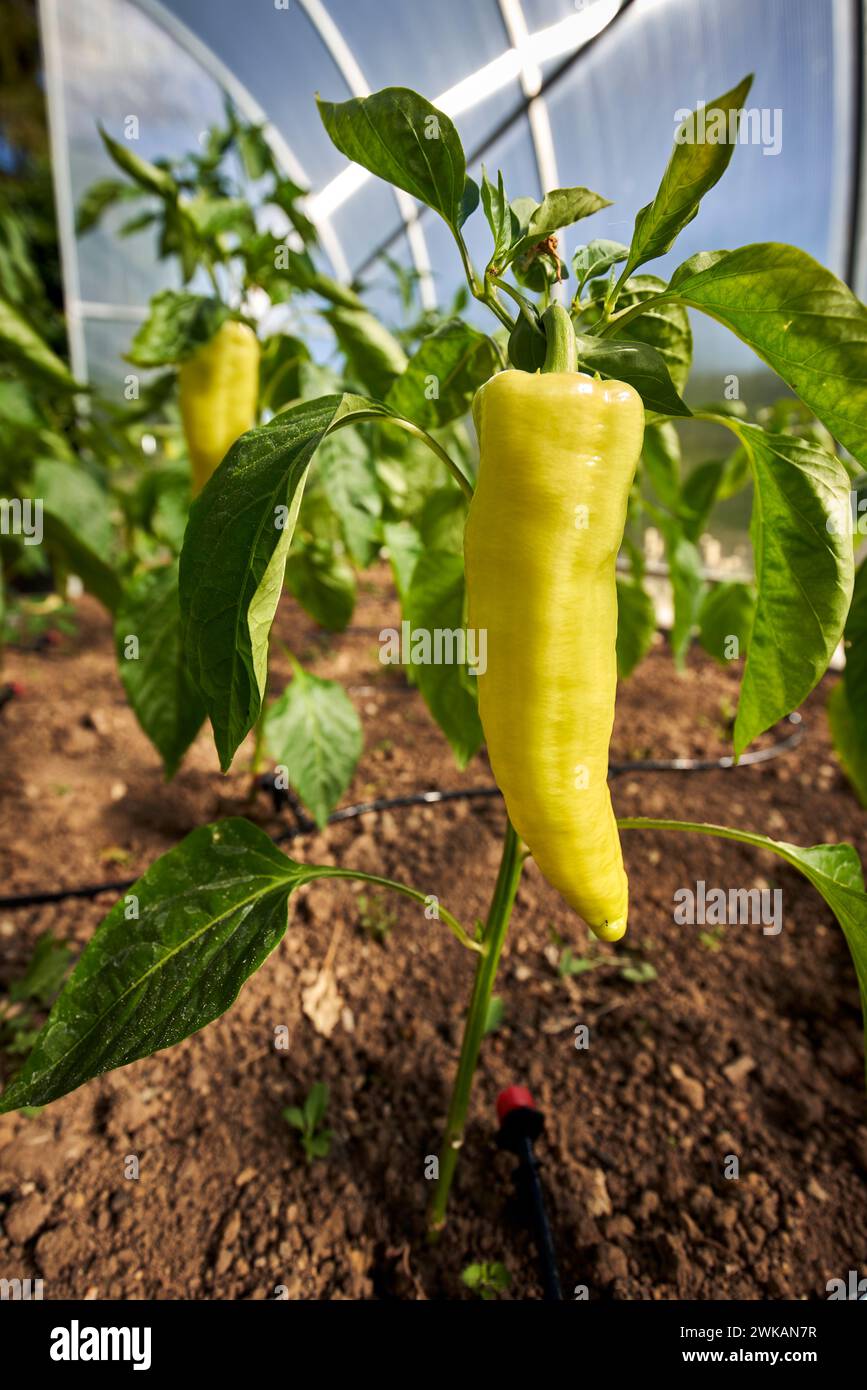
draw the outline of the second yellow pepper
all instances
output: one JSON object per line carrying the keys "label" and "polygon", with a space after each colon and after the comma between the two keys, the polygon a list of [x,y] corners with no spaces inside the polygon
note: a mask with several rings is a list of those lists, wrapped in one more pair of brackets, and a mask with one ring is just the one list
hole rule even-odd
{"label": "second yellow pepper", "polygon": [[256,335],[248,325],[235,320],[226,320],[215,335],[182,364],[180,370],[180,407],[191,463],[194,496],[199,493],[236,439],[255,425],[258,399],[260,350]]}

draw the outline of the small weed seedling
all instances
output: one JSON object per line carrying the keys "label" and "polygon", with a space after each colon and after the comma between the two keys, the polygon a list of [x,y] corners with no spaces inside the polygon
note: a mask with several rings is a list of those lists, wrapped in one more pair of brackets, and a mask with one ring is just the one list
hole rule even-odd
{"label": "small weed seedling", "polygon": [[27,971],[22,978],[11,985],[7,1001],[0,1001],[0,1050],[8,1054],[25,1054],[29,1052],[39,1031],[36,1015],[50,1007],[60,990],[71,960],[71,952],[66,945],[57,941],[49,931],[38,938]]}
{"label": "small weed seedling", "polygon": [[511,1283],[511,1275],[502,1262],[497,1261],[471,1264],[464,1269],[461,1276],[463,1283],[485,1301],[490,1301],[509,1288]]}
{"label": "small weed seedling", "polygon": [[360,894],[358,897],[359,923],[370,938],[380,944],[385,944],[391,931],[396,924],[397,919],[396,914],[387,904],[383,896],[376,894]]}
{"label": "small weed seedling", "polygon": [[283,1110],[283,1117],[291,1127],[299,1132],[301,1141],[308,1163],[312,1163],[315,1159],[328,1157],[334,1132],[329,1129],[321,1128],[329,1103],[329,1087],[324,1083],[318,1082],[313,1084],[302,1107],[290,1106]]}

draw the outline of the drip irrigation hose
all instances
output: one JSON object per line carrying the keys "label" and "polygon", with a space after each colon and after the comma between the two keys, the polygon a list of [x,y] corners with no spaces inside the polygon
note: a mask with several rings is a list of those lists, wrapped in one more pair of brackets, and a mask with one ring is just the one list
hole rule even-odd
{"label": "drip irrigation hose", "polygon": [[[787,736],[766,748],[743,754],[737,764],[732,754],[715,759],[682,758],[654,760],[636,760],[609,764],[609,779],[628,773],[704,772],[733,770],[770,761],[794,749],[803,740],[805,728],[801,714],[795,711],[785,721],[793,729]],[[501,797],[499,788],[493,784],[464,789],[432,790],[362,802],[337,810],[329,816],[327,824],[333,825],[368,814],[409,807],[458,801]],[[109,892],[120,893],[132,886],[138,879],[130,878],[61,889],[0,896],[0,910],[46,905],[69,899],[90,899]],[[276,811],[288,805],[295,823],[273,836],[275,843],[286,843],[302,835],[316,832],[318,827],[304,812],[293,791],[276,788],[271,774],[266,774],[258,783],[271,792]]]}

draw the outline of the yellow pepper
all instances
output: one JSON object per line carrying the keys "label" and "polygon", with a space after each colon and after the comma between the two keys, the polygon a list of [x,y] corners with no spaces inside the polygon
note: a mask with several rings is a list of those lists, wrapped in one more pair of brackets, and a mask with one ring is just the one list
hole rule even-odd
{"label": "yellow pepper", "polygon": [[[465,551],[469,626],[487,632],[487,666],[479,681],[479,709],[493,771],[512,822],[547,879],[602,940],[617,940],[627,930],[628,884],[607,783],[608,751],[615,705],[617,608],[615,564],[625,525],[627,501],[642,446],[645,410],[635,389],[617,381],[600,381],[578,372],[543,369],[541,374],[508,369],[492,378],[476,394],[473,411],[480,442],[480,471],[466,526]],[[570,359],[574,364],[574,337],[569,324]]]}
{"label": "yellow pepper", "polygon": [[255,334],[247,325],[235,320],[226,320],[213,337],[184,362],[180,369],[180,407],[192,468],[193,495],[199,493],[236,439],[252,427],[256,421],[260,348]]}

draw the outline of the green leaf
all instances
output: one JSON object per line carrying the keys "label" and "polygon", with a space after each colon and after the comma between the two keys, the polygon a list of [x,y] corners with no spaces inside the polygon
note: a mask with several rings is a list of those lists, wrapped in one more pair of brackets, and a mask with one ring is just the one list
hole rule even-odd
{"label": "green leaf", "polygon": [[300,398],[300,366],[310,360],[309,350],[303,340],[290,334],[279,333],[271,336],[262,343],[262,353],[260,369],[261,393],[262,404],[275,412],[288,403]]}
{"label": "green leaf", "polygon": [[292,891],[318,873],[285,857],[262,830],[243,820],[235,819],[198,829],[154,863],[104,919],[89,942],[20,1073],[0,1098],[0,1112],[50,1102],[101,1074],[175,1044],[218,1017],[234,1002],[241,986],[279,943],[287,925],[287,904]]}
{"label": "green leaf", "polygon": [[505,191],[502,172],[498,170],[498,180],[496,190],[488,179],[483,165],[482,176],[481,198],[483,209],[494,239],[494,247],[489,260],[489,266],[500,272],[508,263],[509,253],[518,231],[518,220],[510,206]]}
{"label": "green leaf", "polygon": [[727,476],[727,465],[725,461],[710,460],[699,464],[689,475],[682,486],[679,508],[684,531],[688,538],[697,544],[705,530],[713,507],[719,496]]}
{"label": "green leaf", "polygon": [[844,933],[855,965],[865,1027],[867,1031],[867,897],[861,863],[855,849],[849,844],[821,844],[809,848],[770,839],[762,834],[709,824],[674,820],[636,817],[618,819],[619,829],[668,829],[715,836],[771,851],[803,874],[819,893],[833,913]]}
{"label": "green leaf", "polygon": [[717,319],[747,343],[787,384],[843,445],[863,464],[867,463],[867,309],[841,281],[800,249],[771,243],[748,246],[732,252],[715,254],[705,269],[695,268],[698,257],[684,264],[673,277],[666,295]]}
{"label": "green leaf", "polygon": [[263,126],[240,126],[234,134],[247,178],[255,182],[274,169],[274,157],[264,134]]}
{"label": "green leaf", "polygon": [[96,480],[82,466],[43,458],[35,467],[33,482],[35,494],[42,499],[45,510],[74,529],[79,538],[98,554],[110,551],[113,544],[113,529],[108,495]]}
{"label": "green leaf", "polygon": [[628,383],[639,393],[647,410],[668,416],[690,416],[691,412],[679,395],[673,383],[664,356],[654,348],[642,342],[595,338],[577,332],[576,337],[580,369]]}
{"label": "green leaf", "polygon": [[675,664],[678,669],[684,669],[686,655],[698,617],[706,586],[703,578],[701,557],[697,548],[685,535],[678,521],[671,518],[660,518],[660,526],[665,540],[668,568],[673,593],[674,615],[670,639]]}
{"label": "green leaf", "polygon": [[618,577],[617,582],[618,621],[616,639],[617,667],[619,679],[626,679],[650,650],[656,630],[656,618],[652,599],[639,582]]}
{"label": "green leaf", "polygon": [[284,692],[268,709],[265,721],[265,744],[270,755],[276,763],[287,768],[289,779],[321,828],[350,784],[363,748],[362,726],[354,706],[339,683],[314,676],[293,662],[294,676]]}
{"label": "green leaf", "polygon": [[610,205],[610,201],[592,191],[582,187],[571,187],[552,190],[546,194],[542,202],[534,208],[518,240],[512,245],[509,255],[510,261],[524,254],[532,247],[562,229]]}
{"label": "green leaf", "polygon": [[85,389],[78,385],[65,364],[13,306],[6,299],[0,298],[0,362],[8,363],[25,374],[34,376],[47,385],[65,392],[71,392]]}
{"label": "green leaf", "polygon": [[384,527],[384,538],[401,607],[405,608],[414,569],[424,549],[423,541],[417,529],[407,522],[394,523],[389,521]]}
{"label": "green leaf", "polygon": [[132,519],[169,547],[172,554],[177,555],[181,549],[189,513],[191,484],[189,467],[186,463],[174,462],[164,467],[157,467],[143,475],[129,503]]}
{"label": "green leaf", "polygon": [[94,183],[86,190],[78,206],[76,217],[76,234],[80,237],[97,225],[105,211],[116,203],[141,198],[142,190],[139,186],[133,187],[120,180],[109,178]]}
{"label": "green leaf", "polygon": [[166,289],[160,292],[151,300],[149,316],[135,334],[127,358],[133,364],[144,367],[156,367],[180,362],[192,355],[198,348],[213,338],[231,311],[220,299]]}
{"label": "green leaf", "polygon": [[366,310],[336,306],[322,314],[331,326],[348,363],[352,375],[357,382],[376,397],[384,398],[393,382],[406,368],[407,358],[401,345],[385,326]]}
{"label": "green leaf", "polygon": [[49,1005],[58,992],[71,961],[71,949],[65,944],[56,940],[50,930],[37,938],[31,958],[24,976],[9,986],[9,997],[11,1002],[32,1001],[44,1006]]}
{"label": "green leaf", "polygon": [[[298,252],[270,236],[265,243],[268,258],[263,268],[260,259],[262,247],[252,247],[257,253],[251,263],[249,259],[249,245],[244,248],[245,257],[254,270],[268,270],[266,282],[270,284],[270,277],[285,278],[290,285],[305,291],[318,294],[333,304],[352,309],[363,309],[363,303],[355,292],[319,271],[308,252]],[[275,265],[275,253],[279,250],[280,266]]]}
{"label": "green leaf", "polygon": [[330,1130],[324,1130],[308,1139],[306,1147],[309,1159],[319,1158],[323,1158],[328,1155],[333,1137],[333,1132]]}
{"label": "green leaf", "polygon": [[854,791],[861,806],[867,809],[867,730],[863,717],[858,717],[854,711],[845,680],[841,680],[832,690],[827,705],[830,732],[836,753],[844,772]]}
{"label": "green leaf", "polygon": [[[115,640],[119,672],[131,707],[140,725],[161,756],[167,778],[173,777],[185,753],[200,729],[205,717],[205,707],[183,663],[177,565],[173,564],[137,576],[126,585],[115,619]],[[138,638],[137,657],[127,656],[127,638]]]}
{"label": "green leaf", "polygon": [[423,548],[458,555],[463,554],[463,541],[467,511],[467,502],[462,493],[452,484],[447,484],[432,492],[427,499],[421,513],[418,524]]}
{"label": "green leaf", "polygon": [[865,730],[867,730],[867,561],[862,560],[855,575],[852,600],[845,626],[846,667],[844,679],[852,706],[859,719],[863,718]]}
{"label": "green leaf", "polygon": [[369,416],[354,398],[335,395],[291,408],[260,429],[251,430],[237,441],[193,504],[180,560],[180,596],[186,658],[189,670],[204,699],[223,770],[227,770],[237,747],[256,722],[266,686],[268,636],[283,584],[286,562],[308,467],[316,447],[338,423]]}
{"label": "green leaf", "polygon": [[333,545],[316,542],[300,546],[294,550],[287,560],[285,582],[289,590],[310,616],[321,626],[331,632],[343,631],[351,620],[356,600],[356,579],[352,567]]}
{"label": "green leaf", "polygon": [[575,250],[572,260],[572,268],[577,280],[577,294],[580,295],[587,281],[605,274],[615,264],[626,259],[629,253],[628,247],[616,241],[604,239],[597,239]]}
{"label": "green leaf", "polygon": [[658,978],[656,969],[650,962],[640,961],[635,964],[623,967],[619,972],[622,979],[630,983],[636,984],[649,983]]}
{"label": "green leaf", "polygon": [[99,132],[106,150],[116,165],[142,188],[167,199],[176,199],[178,194],[177,183],[167,171],[141,158],[126,144],[120,143],[111,138],[100,124]]}
{"label": "green leaf", "polygon": [[754,425],[738,422],[731,426],[748,451],[755,481],[751,531],[758,595],[755,617],[734,730],[734,753],[737,757],[756,736],[796,708],[823,676],[843,632],[853,586],[852,542],[827,524],[848,501],[849,477],[839,460],[808,442],[785,435],[769,435]]}
{"label": "green leaf", "polygon": [[[382,501],[371,451],[366,441],[355,431],[324,441],[317,452],[317,473],[330,510],[337,519],[350,556],[361,569],[372,563],[380,540]],[[352,577],[353,603],[355,585]]]}
{"label": "green leaf", "polygon": [[460,228],[478,207],[480,200],[480,188],[471,177],[467,176],[464,187],[464,191],[461,203],[458,224]]}
{"label": "green leaf", "polygon": [[[605,341],[624,339],[644,343],[658,351],[663,357],[676,390],[682,393],[688,380],[692,358],[692,334],[687,310],[680,303],[658,298],[666,289],[665,282],[654,275],[638,275],[625,282],[618,299],[618,310],[626,310],[649,300],[648,310],[619,329],[615,320]],[[576,328],[595,330],[602,319],[607,285],[601,281],[594,286],[576,321]]]}
{"label": "green leaf", "polygon": [[33,483],[34,495],[43,500],[45,541],[49,548],[58,552],[69,570],[79,576],[87,590],[113,612],[120,601],[121,585],[115,570],[105,557],[112,549],[113,535],[108,498],[97,482],[81,467],[55,460],[40,460],[34,471]]}
{"label": "green leaf", "polygon": [[[738,581],[727,581],[711,587],[705,597],[698,614],[699,640],[703,648],[721,665],[726,666],[733,659],[747,656],[756,607],[756,595],[751,586]],[[737,649],[733,653],[729,651],[731,637],[737,639]]]}
{"label": "green leaf", "polygon": [[304,1104],[303,1111],[306,1128],[310,1134],[314,1134],[319,1127],[326,1114],[329,1102],[330,1092],[326,1083],[318,1082],[312,1085]]}
{"label": "green leaf", "polygon": [[852,601],[845,627],[846,666],[842,680],[832,692],[828,708],[832,738],[845,771],[862,804],[867,808],[867,562],[863,561],[856,572]]}
{"label": "green leaf", "polygon": [[[410,624],[413,635],[426,633],[432,656],[435,630],[455,632],[464,629],[465,582],[462,555],[425,549],[416,564],[404,605],[403,616]],[[478,750],[483,740],[476,699],[466,667],[453,662],[431,660],[423,663],[412,662],[413,677],[434,718],[450,743],[458,766],[462,768]]]}
{"label": "green leaf", "polygon": [[30,434],[38,434],[44,429],[45,421],[36,410],[32,390],[27,388],[23,382],[9,379],[0,379],[0,421],[4,427]]}
{"label": "green leaf", "polygon": [[176,202],[167,202],[164,210],[161,233],[157,253],[162,260],[174,256],[179,260],[183,284],[189,283],[199,266],[202,253],[201,238],[186,210]]}
{"label": "green leaf", "polygon": [[680,479],[681,457],[680,441],[676,428],[669,422],[646,425],[642,449],[642,463],[647,477],[659,502],[675,513],[679,510],[681,499],[681,483]]}
{"label": "green leaf", "polygon": [[713,112],[722,113],[725,121],[724,139],[714,143],[702,137],[698,111],[691,113],[678,128],[672,153],[655,198],[637,213],[629,256],[621,279],[625,280],[638,266],[667,252],[682,229],[696,216],[702,197],[715,185],[727,168],[734,149],[729,139],[728,118],[730,112],[740,112],[752,84],[752,75],[748,75],[733,89],[707,105],[702,114],[706,122],[706,135],[712,134]]}
{"label": "green leaf", "polygon": [[402,87],[390,87],[369,96],[334,104],[317,97],[319,112],[331,141],[346,157],[413,196],[440,214],[456,234],[462,222],[465,206],[466,162],[460,139],[451,119],[416,93]]}
{"label": "green leaf", "polygon": [[251,206],[242,198],[211,197],[205,194],[200,194],[184,205],[184,212],[200,235],[206,238],[214,238],[224,233],[234,233],[241,237],[252,235],[255,231],[255,223]]}
{"label": "green leaf", "polygon": [[317,235],[315,226],[300,206],[300,200],[306,196],[305,191],[291,180],[283,178],[276,181],[272,190],[267,196],[267,201],[272,202],[283,210],[306,246],[316,246]]}
{"label": "green leaf", "polygon": [[500,364],[496,347],[490,338],[458,319],[453,319],[440,326],[435,332],[424,338],[403,372],[391,385],[386,400],[393,409],[427,429],[440,427],[464,415],[468,410],[477,389],[495,373]]}
{"label": "green leaf", "polygon": [[[318,445],[338,427],[375,420],[405,425],[387,406],[361,397],[337,394],[302,403],[281,413],[267,425],[244,434],[232,447],[191,508],[180,564],[180,593],[187,667],[205,700],[223,770],[227,769],[239,744],[257,720],[265,688],[270,628],[283,586],[284,573],[308,467]],[[438,445],[424,436],[431,448],[442,456]]]}
{"label": "green leaf", "polygon": [[304,1128],[304,1116],[302,1110],[296,1106],[291,1106],[283,1109],[282,1116],[291,1127],[303,1132]]}

